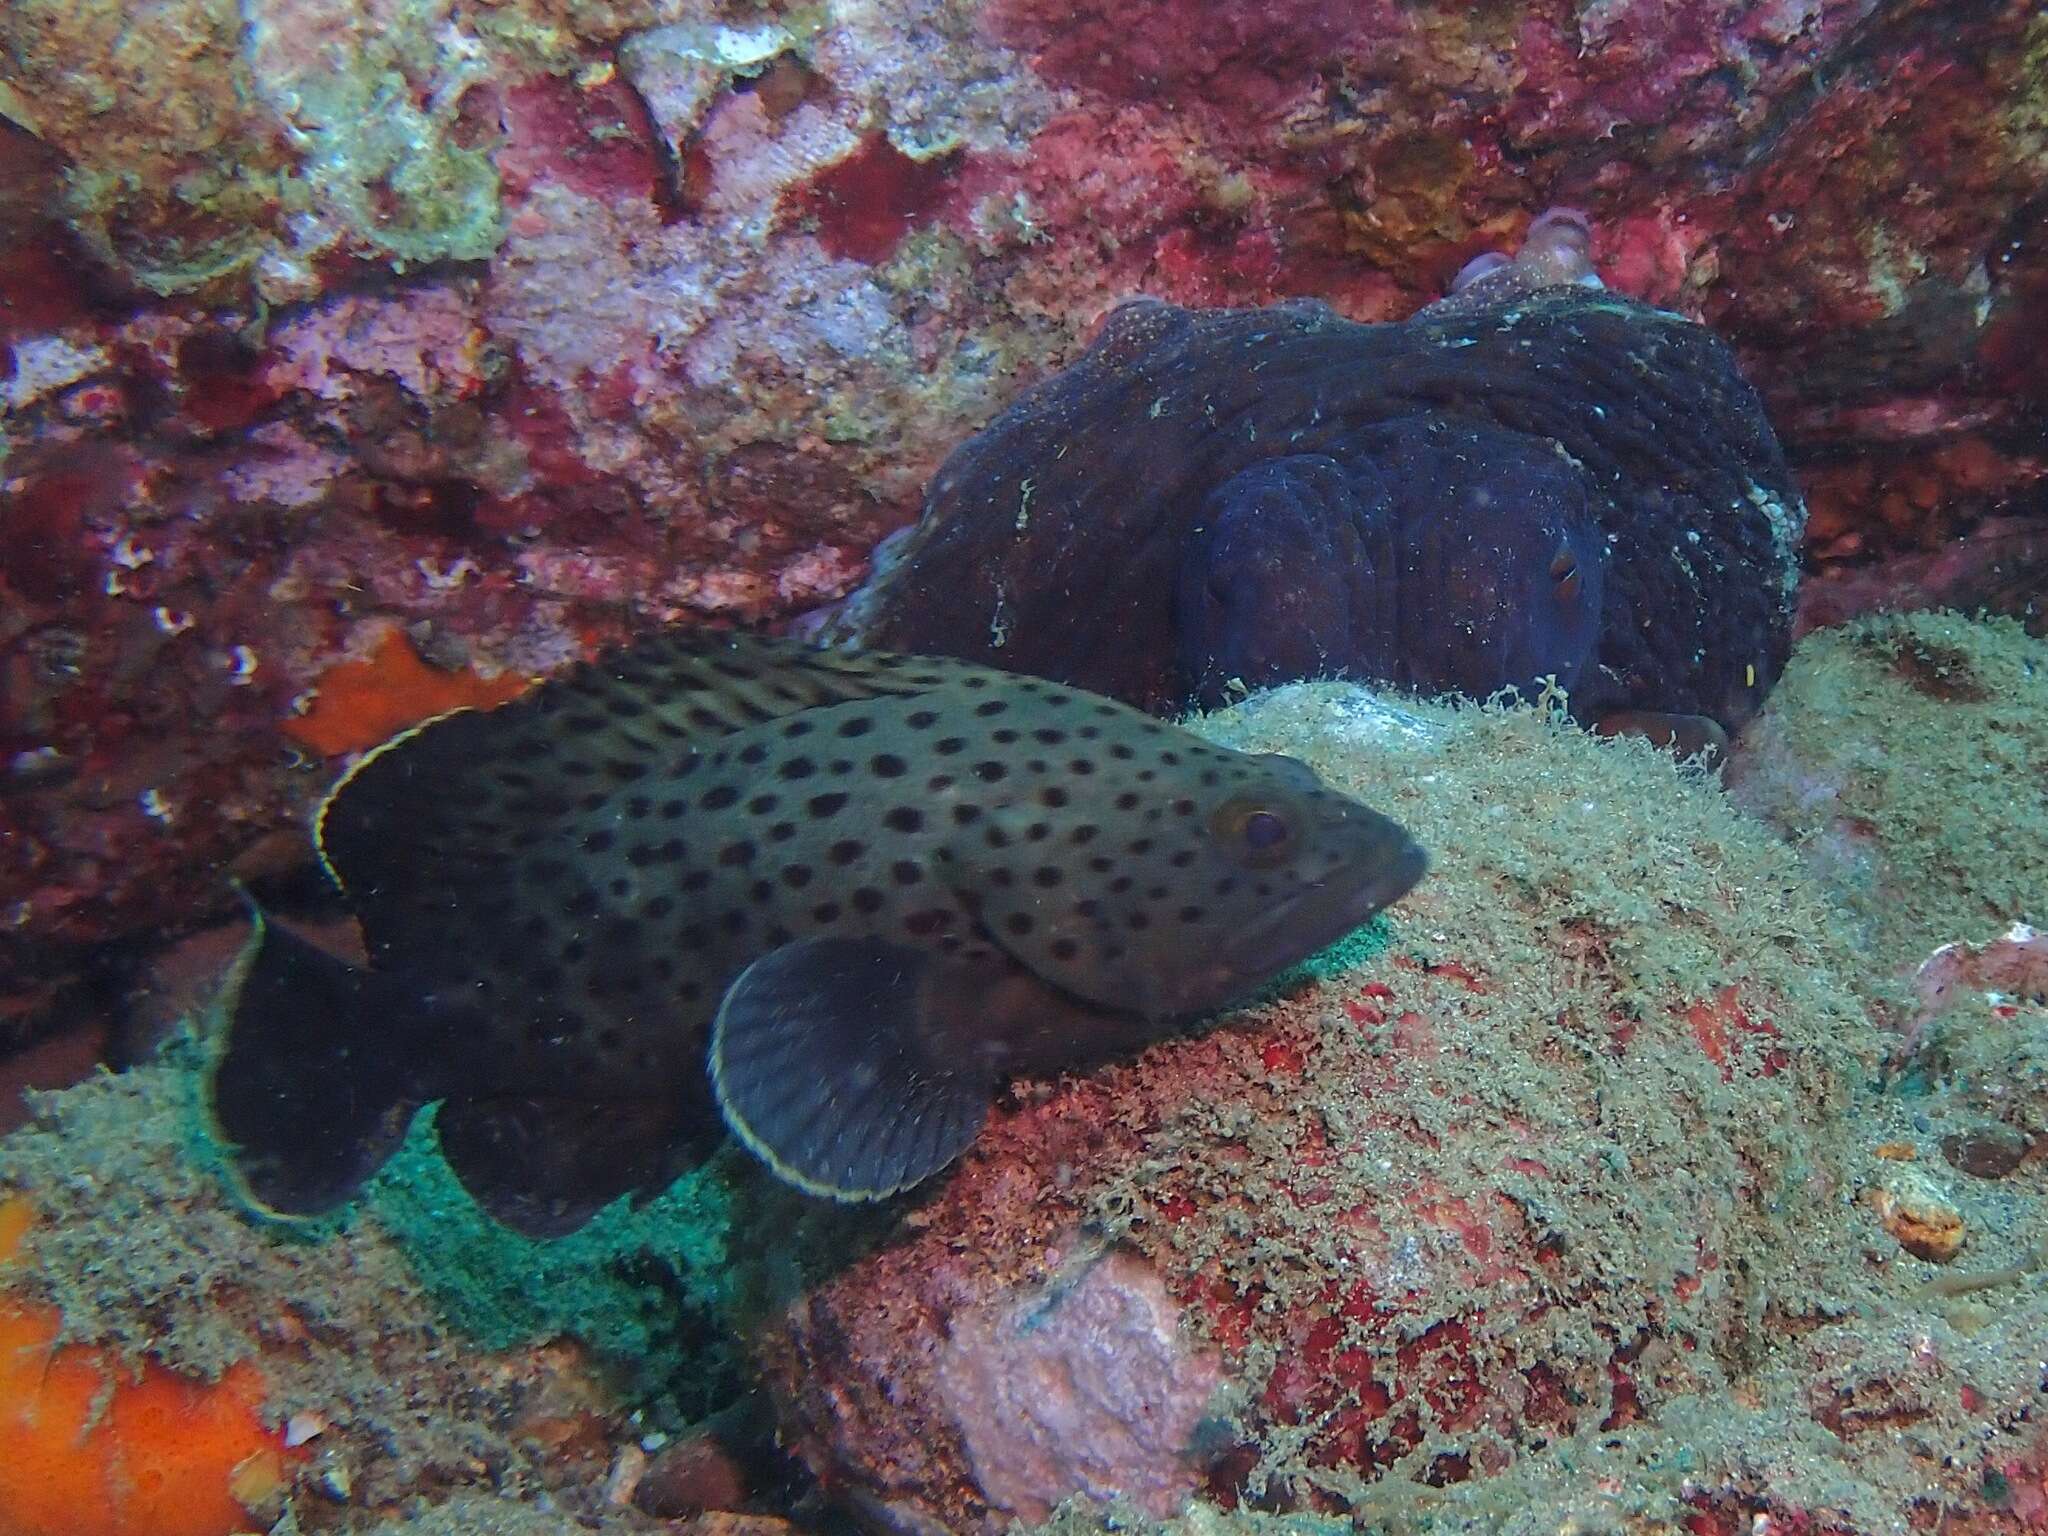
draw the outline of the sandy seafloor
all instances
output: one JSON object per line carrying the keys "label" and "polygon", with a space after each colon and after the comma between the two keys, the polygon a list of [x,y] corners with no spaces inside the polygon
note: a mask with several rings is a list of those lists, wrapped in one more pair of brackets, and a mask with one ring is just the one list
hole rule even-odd
{"label": "sandy seafloor", "polygon": [[[1437,857],[1427,885],[1392,915],[1390,944],[1310,970],[1209,1041],[1170,1041],[1090,1089],[1139,1100],[1191,1082],[1280,1126],[1304,1104],[1374,1157],[1338,1166],[1356,1199],[1434,1179],[1455,1200],[1486,1186],[1503,1110],[1557,1186],[1542,1201],[1585,1277],[1585,1318],[1661,1317],[1659,1256],[1686,1201],[1719,1254],[1609,1399],[1598,1419],[1542,1434],[1478,1405],[1365,1476],[1315,1438],[1337,1405],[1303,1385],[1290,1413],[1273,1385],[1317,1293],[1259,1267],[1312,1264],[1328,1234],[1236,1214],[1217,1144],[1258,1138],[1246,1119],[1183,1115],[1172,1160],[1135,1141],[1068,1170],[1055,1205],[1157,1268],[1177,1296],[1211,1273],[1270,1298],[1241,1338],[1193,1304],[1179,1326],[1223,1361],[1213,1415],[1254,1457],[1263,1510],[1220,1507],[1222,1488],[1190,1471],[1181,1513],[1093,1497],[1058,1503],[1060,1463],[1003,1480],[1003,1433],[908,1367],[870,1454],[819,1426],[819,1394],[853,1402],[889,1360],[849,1349],[803,1380],[789,1370],[812,1343],[789,1316],[793,1296],[829,1273],[812,1312],[894,1306],[889,1260],[955,1221],[990,1221],[989,1170],[1031,1160],[1035,1136],[1082,1101],[1060,1085],[1023,1099],[926,1210],[893,1211],[820,1267],[820,1235],[732,1159],[566,1243],[524,1244],[483,1223],[422,1145],[399,1160],[354,1215],[302,1232],[252,1220],[225,1194],[196,1113],[197,1042],[174,1043],[160,1062],[39,1098],[33,1123],[0,1143],[0,1190],[26,1198],[35,1218],[7,1282],[107,1367],[145,1356],[204,1380],[248,1359],[264,1373],[266,1421],[292,1428],[284,1478],[252,1495],[248,1529],[521,1532],[663,1529],[633,1498],[650,1453],[766,1380],[793,1450],[825,1468],[838,1505],[812,1491],[793,1510],[801,1524],[844,1529],[854,1506],[905,1530],[954,1526],[959,1489],[903,1484],[887,1436],[960,1443],[984,1484],[1025,1489],[966,1523],[990,1530],[1027,1515],[1057,1530],[1945,1531],[2042,1529],[2048,1522],[2047,1382],[2048,958],[2015,924],[2048,920],[2048,648],[2009,622],[1909,615],[1810,636],[1724,782],[1632,742],[1599,742],[1537,711],[1386,703],[1351,685],[1311,684],[1255,698],[1200,727],[1230,744],[1292,751],[1410,824]],[[1423,991],[1407,1015],[1433,1026],[1428,1060],[1404,1061],[1398,1040],[1350,1041],[1332,999],[1418,985],[1398,959],[1487,978],[1458,1009]],[[1461,1316],[1476,1337],[1516,1293],[1493,1273],[1423,1283],[1416,1316]],[[1619,1381],[1559,1310],[1541,1341],[1502,1334],[1468,1371],[1528,1375],[1518,1349],[1550,1350]],[[1690,1008],[1732,986],[1774,1000],[1773,1059]],[[990,1243],[960,1262],[977,1285],[1022,1284],[1032,1263]],[[1230,1100],[1229,1073],[1256,1057],[1276,1074],[1255,1099]],[[1242,1175],[1266,1205],[1284,1178],[1254,1156]],[[1369,1099],[1340,1073],[1370,1058],[1385,1068]],[[1478,1075],[1488,1088],[1461,1108],[1437,1087]],[[1655,1049],[1582,1050],[1594,1027]],[[793,1513],[760,1487],[751,1510],[763,1523]],[[1936,989],[1915,968],[1952,942]],[[1161,1221],[1167,1179],[1192,1215]]]}

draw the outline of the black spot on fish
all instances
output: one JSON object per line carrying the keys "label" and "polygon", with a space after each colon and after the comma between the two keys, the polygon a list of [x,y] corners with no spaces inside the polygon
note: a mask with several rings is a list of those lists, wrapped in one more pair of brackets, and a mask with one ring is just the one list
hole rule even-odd
{"label": "black spot on fish", "polygon": [[924,824],[924,814],[914,807],[900,806],[893,808],[886,813],[883,819],[885,825],[894,831],[909,834],[921,830]]}
{"label": "black spot on fish", "polygon": [[834,816],[847,805],[849,797],[846,793],[833,792],[812,797],[807,803],[808,814],[814,819],[824,819]]}

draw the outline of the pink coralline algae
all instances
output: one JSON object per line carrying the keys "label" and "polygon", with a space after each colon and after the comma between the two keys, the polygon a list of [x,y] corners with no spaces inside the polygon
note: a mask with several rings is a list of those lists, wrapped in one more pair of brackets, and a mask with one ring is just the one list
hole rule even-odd
{"label": "pink coralline algae", "polygon": [[[308,0],[171,0],[142,14],[110,0],[26,0],[0,19],[0,745],[7,771],[0,996],[24,998],[100,949],[225,907],[221,868],[280,869],[330,764],[303,764],[280,733],[333,665],[368,654],[395,623],[431,663],[486,677],[548,671],[658,621],[778,622],[845,592],[879,536],[909,520],[938,461],[1032,380],[1071,360],[1103,314],[1130,295],[1239,306],[1314,295],[1354,320],[1402,318],[1553,204],[1585,210],[1597,265],[1617,291],[1706,320],[1760,385],[1795,466],[1828,461],[1814,524],[1831,558],[1870,560],[2028,510],[2044,398],[2031,353],[2048,306],[2042,203],[2048,27],[2023,0],[1971,8],[1735,0],[1502,7],[1143,0],[1136,8],[999,0],[977,10],[921,0],[817,11]],[[1982,447],[1972,460],[1930,452],[1924,434],[1963,422]]]}
{"label": "pink coralline algae", "polygon": [[1092,1254],[1040,1293],[992,1299],[957,1313],[936,1370],[937,1397],[958,1429],[980,1487],[994,1505],[1029,1519],[1042,1519],[1076,1491],[1126,1499],[1157,1517],[1174,1512],[1197,1485],[1196,1431],[1223,1381],[1214,1352],[1193,1347],[1180,1328],[1180,1312],[1156,1272],[1128,1253]]}

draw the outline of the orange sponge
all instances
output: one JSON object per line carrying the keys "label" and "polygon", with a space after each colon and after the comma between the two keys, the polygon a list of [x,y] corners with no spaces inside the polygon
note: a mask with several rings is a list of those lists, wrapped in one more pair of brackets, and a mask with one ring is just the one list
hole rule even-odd
{"label": "orange sponge", "polygon": [[307,713],[285,720],[282,731],[302,745],[325,756],[365,750],[428,718],[462,707],[488,708],[506,702],[530,687],[530,678],[506,674],[488,680],[469,669],[453,672],[428,667],[399,630],[386,632],[375,653],[366,660],[337,663],[320,676],[317,693]]}
{"label": "orange sponge", "polygon": [[[60,1318],[53,1308],[0,1296],[0,1536],[223,1536],[252,1527],[248,1507],[274,1497],[286,1484],[285,1453],[280,1433],[266,1427],[259,1414],[265,1387],[257,1367],[244,1361],[213,1384],[194,1381],[149,1362],[139,1377],[119,1369],[99,1351],[76,1345],[56,1346]],[[27,1200],[0,1199],[0,1264],[13,1257],[32,1218]]]}

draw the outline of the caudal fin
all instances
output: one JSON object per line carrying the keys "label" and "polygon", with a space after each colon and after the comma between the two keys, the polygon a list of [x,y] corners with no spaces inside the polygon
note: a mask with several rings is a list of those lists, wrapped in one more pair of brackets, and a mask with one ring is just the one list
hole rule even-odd
{"label": "caudal fin", "polygon": [[254,913],[254,930],[229,979],[226,1021],[210,1075],[208,1101],[215,1134],[225,1145],[233,1172],[251,1202],[278,1216],[309,1217],[341,1205],[386,1161],[403,1137],[419,1102],[411,1094],[402,1022],[375,979]]}

